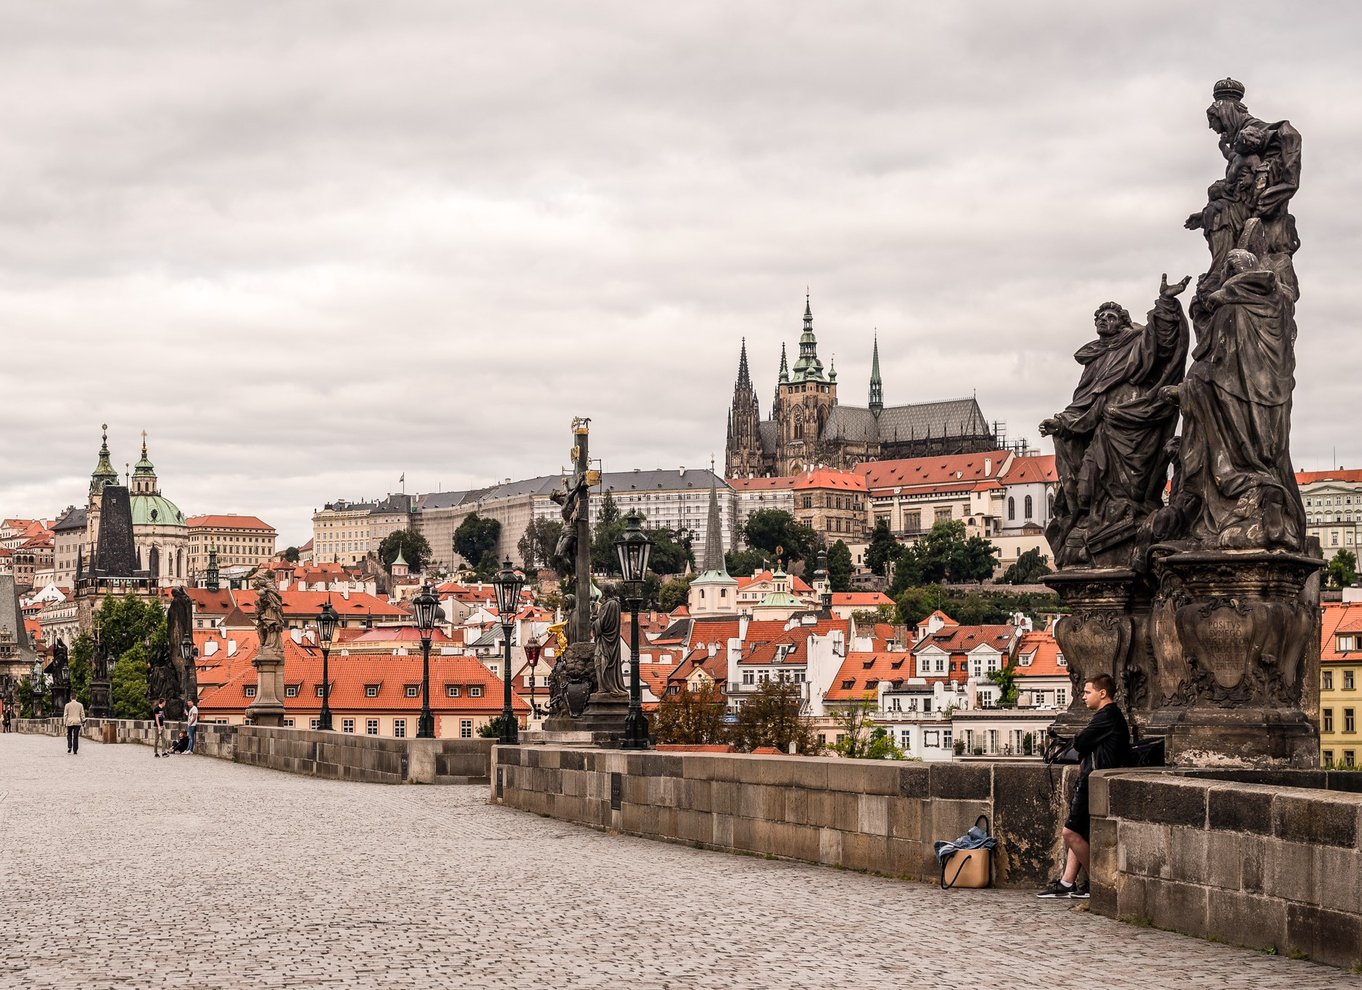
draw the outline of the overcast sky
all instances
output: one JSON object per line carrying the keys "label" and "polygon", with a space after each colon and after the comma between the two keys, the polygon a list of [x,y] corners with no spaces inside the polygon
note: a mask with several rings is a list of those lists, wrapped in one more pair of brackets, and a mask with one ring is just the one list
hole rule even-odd
{"label": "overcast sky", "polygon": [[407,492],[465,488],[556,471],[565,462],[572,415],[591,416],[593,452],[611,469],[720,465],[740,339],[745,335],[763,415],[768,414],[781,343],[796,344],[808,284],[822,359],[836,358],[842,402],[865,405],[873,327],[879,333],[886,403],[977,395],[986,416],[1037,443],[1036,423],[1068,402],[1096,304],[1116,298],[1142,320],[1163,273],[1199,275],[1208,259],[1202,237],[1181,227],[1224,166],[1204,117],[1213,81],[1229,73],[1246,83],[1249,110],[1268,121],[1290,118],[1304,136],[1304,185],[1293,206],[1303,243],[1293,458],[1300,467],[1362,466],[1357,430],[1360,130],[1357,57],[1362,11],[1352,4],[686,2],[676,3],[130,2],[4,2],[0,19],[0,401],[0,515],[50,515],[84,500],[104,421],[120,471],[147,430],[164,493],[185,511],[254,513],[279,528],[281,547],[309,537],[311,511],[328,500]]}

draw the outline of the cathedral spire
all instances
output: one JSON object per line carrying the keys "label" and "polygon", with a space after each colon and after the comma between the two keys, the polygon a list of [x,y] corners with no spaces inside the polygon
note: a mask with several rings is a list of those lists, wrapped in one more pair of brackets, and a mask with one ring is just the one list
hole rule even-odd
{"label": "cathedral spire", "polygon": [[827,382],[823,372],[823,366],[817,355],[817,344],[813,329],[813,320],[808,292],[806,291],[806,308],[804,316],[804,328],[800,338],[800,353],[794,367],[792,379],[796,382],[810,381],[819,382]]}
{"label": "cathedral spire", "polygon": [[883,408],[883,401],[882,384],[879,361],[877,331],[874,338],[871,375],[869,390],[869,410],[878,417]]}
{"label": "cathedral spire", "polygon": [[778,382],[783,383],[789,383],[790,377],[787,361],[786,350],[786,346],[782,342],[781,358],[778,378]]}
{"label": "cathedral spire", "polygon": [[703,572],[728,578],[723,547],[721,516],[717,493],[717,478],[714,474],[714,465],[711,459],[711,485],[708,512],[705,546],[702,563]]}
{"label": "cathedral spire", "polygon": [[747,355],[744,336],[742,342],[740,356],[740,362],[738,374],[737,385],[739,389],[751,388],[751,382]]}

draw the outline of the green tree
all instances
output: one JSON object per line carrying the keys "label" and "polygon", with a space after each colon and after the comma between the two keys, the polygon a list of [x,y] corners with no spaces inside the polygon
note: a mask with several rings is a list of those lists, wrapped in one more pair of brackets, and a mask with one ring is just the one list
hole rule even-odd
{"label": "green tree", "polygon": [[72,694],[88,708],[90,704],[90,682],[92,677],[94,646],[93,638],[88,634],[82,633],[72,642],[69,653],[69,674]]}
{"label": "green tree", "polygon": [[944,598],[944,590],[939,586],[919,587],[907,587],[895,599],[899,622],[911,628],[916,625],[939,608]]}
{"label": "green tree", "polygon": [[481,517],[475,512],[467,516],[456,529],[453,539],[454,550],[479,574],[495,572],[501,562],[496,559],[500,537],[501,525],[498,520]]}
{"label": "green tree", "polygon": [[759,509],[749,516],[744,526],[744,538],[749,548],[766,551],[774,556],[779,548],[789,561],[813,560],[822,548],[823,541],[811,527],[799,522],[787,511],[776,509]]}
{"label": "green tree", "polygon": [[876,522],[865,556],[866,567],[875,575],[885,576],[888,564],[896,562],[902,548],[892,535],[887,520],[880,517]]}
{"label": "green tree", "polygon": [[768,566],[770,555],[760,550],[744,549],[742,550],[731,550],[725,554],[725,563],[727,572],[734,577],[746,577],[754,575]]}
{"label": "green tree", "polygon": [[111,674],[111,697],[113,717],[119,719],[148,719],[152,711],[148,695],[149,655],[145,646],[139,643],[120,655],[113,667]]}
{"label": "green tree", "polygon": [[499,738],[501,733],[502,716],[498,715],[480,727],[479,726],[478,733],[479,737],[495,739]]}
{"label": "green tree", "polygon": [[397,558],[399,551],[408,565],[411,574],[423,574],[432,556],[431,547],[424,536],[409,529],[398,529],[387,535],[381,542],[378,549],[378,555],[380,562],[386,571],[391,575],[392,564]]}
{"label": "green tree", "polygon": [[650,569],[660,575],[674,575],[683,573],[688,565],[695,567],[695,556],[691,544],[692,537],[689,531],[664,528],[646,529],[647,534],[655,543],[650,555]]}
{"label": "green tree", "polygon": [[1043,577],[1051,572],[1046,555],[1041,554],[1039,548],[1032,548],[1020,554],[1017,560],[1005,570],[999,582],[1013,585],[1037,583]]}
{"label": "green tree", "polygon": [[1357,558],[1354,552],[1347,549],[1340,549],[1329,562],[1327,568],[1329,583],[1334,588],[1350,587],[1357,583]]}
{"label": "green tree", "polygon": [[851,590],[851,579],[853,571],[853,563],[851,553],[845,542],[839,539],[827,550],[827,565],[830,585],[833,592],[846,592]]}
{"label": "green tree", "polygon": [[906,758],[904,751],[894,743],[892,734],[882,727],[873,725],[873,721],[877,706],[873,692],[867,692],[864,698],[831,714],[838,732],[838,737],[832,746],[833,750],[843,757],[859,759],[888,759],[901,760]]}
{"label": "green tree", "polygon": [[772,680],[760,685],[757,691],[747,696],[738,713],[736,722],[731,728],[731,740],[739,750],[749,752],[758,747],[773,747],[788,753],[791,747],[800,755],[815,755],[820,749],[811,719],[801,714],[802,700],[801,686],[795,683]]}
{"label": "green tree", "polygon": [[149,654],[166,649],[166,615],[159,602],[141,598],[130,594],[120,598],[108,595],[95,614],[95,621],[107,656],[116,660],[135,646],[143,645]]}
{"label": "green tree", "polygon": [[660,700],[652,722],[658,743],[698,745],[722,744],[728,740],[725,697],[711,681],[694,692],[687,687],[673,694],[666,694]]}
{"label": "green tree", "polygon": [[1008,658],[1000,669],[989,673],[988,679],[999,687],[998,708],[1015,708],[1019,693],[1019,685],[1017,679],[1017,666]]}
{"label": "green tree", "polygon": [[659,608],[665,612],[669,612],[688,601],[688,593],[690,585],[694,579],[693,576],[678,576],[663,582],[659,590],[658,601]]}
{"label": "green tree", "polygon": [[527,571],[552,567],[552,557],[564,525],[561,521],[546,517],[531,519],[517,544],[517,550]]}
{"label": "green tree", "polygon": [[944,520],[936,523],[922,539],[904,549],[900,555],[890,596],[895,597],[907,587],[944,582],[981,581],[991,576],[996,565],[999,551],[991,542],[979,536],[967,536],[965,522],[958,520]]}
{"label": "green tree", "polygon": [[300,552],[298,547],[294,546],[288,546],[283,553],[283,558],[288,561],[296,563],[300,560]]}
{"label": "green tree", "polygon": [[598,525],[610,525],[621,520],[622,516],[611,491],[606,491],[602,500],[598,518]]}

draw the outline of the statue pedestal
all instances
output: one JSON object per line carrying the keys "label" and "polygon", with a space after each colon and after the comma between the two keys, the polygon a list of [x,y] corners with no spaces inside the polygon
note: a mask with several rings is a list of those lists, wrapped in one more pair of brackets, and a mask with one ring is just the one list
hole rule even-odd
{"label": "statue pedestal", "polygon": [[89,715],[93,718],[107,718],[112,717],[111,702],[111,682],[106,679],[90,681],[90,693],[91,701]]}
{"label": "statue pedestal", "polygon": [[1153,590],[1144,578],[1132,570],[1121,568],[1074,568],[1043,579],[1073,611],[1056,622],[1054,634],[1069,670],[1073,694],[1067,710],[1056,720],[1055,729],[1069,735],[1081,730],[1093,716],[1082,701],[1084,680],[1103,672],[1113,677],[1117,687],[1116,701],[1128,716],[1136,717],[1149,709],[1149,673],[1152,662],[1149,640],[1149,621]]}
{"label": "statue pedestal", "polygon": [[597,692],[591,696],[591,700],[582,716],[574,720],[574,729],[596,733],[608,733],[619,738],[623,736],[629,708],[629,698],[627,694],[608,694]]}
{"label": "statue pedestal", "polygon": [[253,725],[282,728],[285,710],[283,702],[283,676],[284,664],[282,653],[277,649],[260,653],[252,662],[257,670],[257,697],[245,710]]}
{"label": "statue pedestal", "polygon": [[1158,589],[1149,626],[1157,671],[1152,687],[1156,702],[1149,731],[1166,737],[1168,763],[1180,766],[1271,767],[1312,767],[1318,765],[1319,745],[1314,716],[1318,709],[1320,637],[1319,574],[1325,563],[1318,557],[1281,551],[1181,551],[1154,559]]}

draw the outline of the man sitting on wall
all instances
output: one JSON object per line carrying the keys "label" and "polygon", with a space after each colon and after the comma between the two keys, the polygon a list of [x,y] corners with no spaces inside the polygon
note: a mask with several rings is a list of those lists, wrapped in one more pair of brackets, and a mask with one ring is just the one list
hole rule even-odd
{"label": "man sitting on wall", "polygon": [[[1063,876],[1053,881],[1037,894],[1043,898],[1087,898],[1089,894],[1088,878],[1090,871],[1090,823],[1088,777],[1093,770],[1126,766],[1130,748],[1129,728],[1120,708],[1114,703],[1115,683],[1110,675],[1101,673],[1085,681],[1083,693],[1084,705],[1095,713],[1088,725],[1074,739],[1072,745],[1080,757],[1079,775],[1068,817],[1064,823],[1062,835],[1068,851]],[[1085,880],[1081,885],[1076,881],[1081,867]]]}

